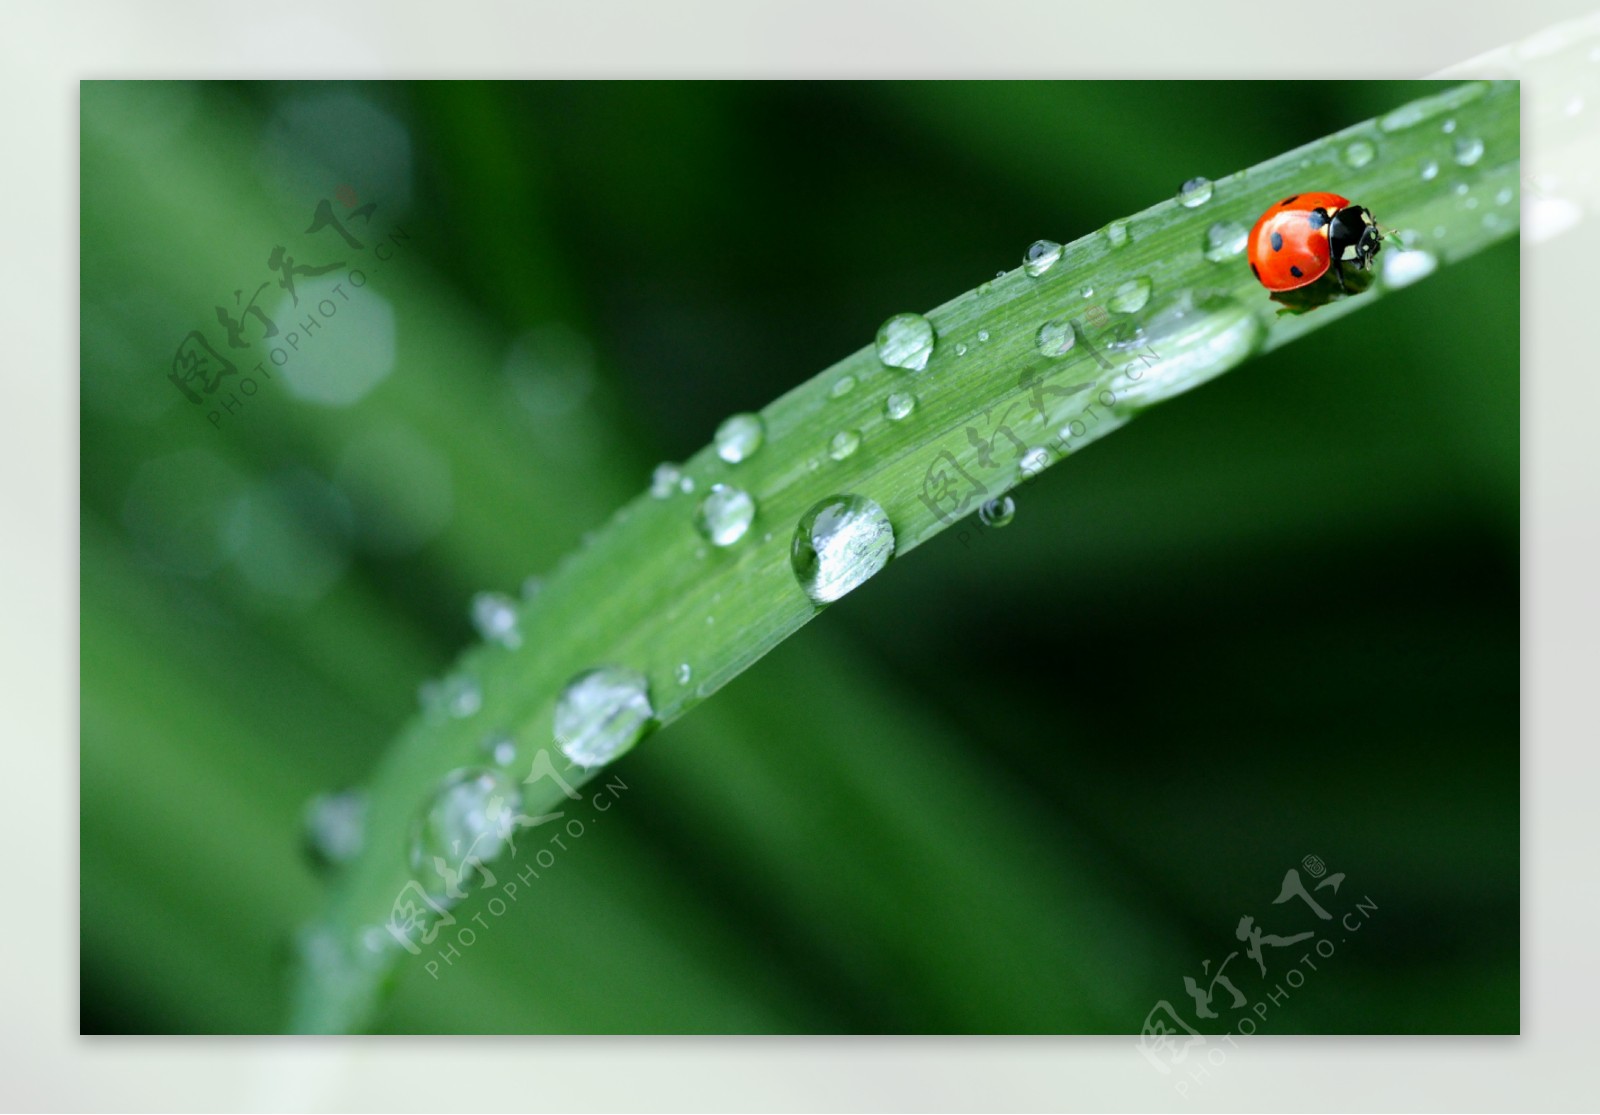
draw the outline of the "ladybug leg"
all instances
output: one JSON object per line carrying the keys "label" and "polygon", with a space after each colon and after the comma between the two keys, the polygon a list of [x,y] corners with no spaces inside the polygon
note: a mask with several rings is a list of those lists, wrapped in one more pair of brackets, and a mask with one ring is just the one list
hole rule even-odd
{"label": "ladybug leg", "polygon": [[1335,258],[1333,264],[1334,272],[1342,293],[1348,293],[1342,271],[1342,260]]}

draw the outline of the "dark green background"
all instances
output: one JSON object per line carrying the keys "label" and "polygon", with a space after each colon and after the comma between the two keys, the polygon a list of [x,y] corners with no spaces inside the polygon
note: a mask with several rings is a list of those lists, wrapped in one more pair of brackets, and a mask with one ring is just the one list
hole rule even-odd
{"label": "dark green background", "polygon": [[[1070,240],[1164,198],[1195,173],[1218,177],[1422,94],[1421,84],[918,84],[86,85],[82,89],[82,1028],[87,1031],[270,1031],[283,1027],[288,934],[317,908],[320,883],[300,851],[299,814],[311,794],[362,780],[415,703],[416,688],[470,640],[469,596],[544,571],[645,483],[656,461],[687,457],[729,412],[757,408],[865,342],[889,313],[931,307],[1017,261],[1035,237]],[[1368,896],[1378,909],[1259,1024],[1263,1032],[1515,1032],[1518,1022],[1518,249],[1515,239],[1161,408],[1018,492],[1017,521],[1002,532],[962,525],[893,567],[615,768],[629,789],[544,880],[437,980],[407,963],[378,1028],[403,1031],[1133,1032],[1162,998],[1188,1010],[1182,979],[1231,952],[1241,914],[1280,934],[1315,928],[1303,908],[1271,905],[1285,872],[1313,853],[1347,876],[1333,907]],[[401,225],[411,238],[373,286],[395,309],[395,369],[355,406],[312,406],[275,381],[217,430],[165,380],[176,343],[238,289],[269,279],[267,249],[300,243],[313,206],[343,183],[377,204],[373,228]],[[383,546],[373,527],[419,498],[405,467],[352,484],[338,466],[353,439],[400,427],[448,463],[453,516],[421,547]],[[576,407],[554,416],[519,406],[502,366],[513,340],[557,321],[593,349]],[[155,503],[129,499],[142,465],[186,450],[206,467]],[[273,591],[273,577],[332,554],[349,560],[326,594],[296,601]],[[287,483],[269,514],[231,555],[217,548],[250,485]],[[1257,975],[1242,955],[1227,969],[1252,1001],[1273,987]],[[261,565],[263,538],[289,567]]]}

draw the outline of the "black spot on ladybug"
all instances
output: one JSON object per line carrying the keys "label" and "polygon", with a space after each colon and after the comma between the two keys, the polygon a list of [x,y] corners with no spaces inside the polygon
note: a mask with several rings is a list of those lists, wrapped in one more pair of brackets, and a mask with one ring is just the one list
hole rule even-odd
{"label": "black spot on ladybug", "polygon": [[1309,218],[1310,227],[1314,230],[1318,230],[1328,223],[1329,217],[1323,209],[1319,208],[1312,211]]}
{"label": "black spot on ladybug", "polygon": [[1298,278],[1303,277],[1303,272],[1296,266],[1291,266],[1290,271],[1294,278]]}
{"label": "black spot on ladybug", "polygon": [[1283,239],[1280,233],[1273,232],[1270,238],[1272,247],[1274,251],[1281,251],[1283,244]]}
{"label": "black spot on ladybug", "polygon": [[1253,263],[1250,264],[1253,274],[1259,282],[1261,277],[1257,266]]}
{"label": "black spot on ladybug", "polygon": [[1287,206],[1296,200],[1299,195],[1294,195],[1285,198],[1278,204],[1281,206]]}

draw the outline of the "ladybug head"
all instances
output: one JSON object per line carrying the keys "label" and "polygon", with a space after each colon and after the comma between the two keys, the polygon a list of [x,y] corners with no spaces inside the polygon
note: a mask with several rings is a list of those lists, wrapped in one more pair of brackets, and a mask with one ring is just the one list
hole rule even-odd
{"label": "ladybug head", "polygon": [[1382,238],[1378,227],[1369,210],[1360,206],[1350,205],[1338,210],[1331,218],[1329,232],[1331,257],[1336,260],[1354,262],[1363,269],[1369,268],[1372,259],[1380,251]]}

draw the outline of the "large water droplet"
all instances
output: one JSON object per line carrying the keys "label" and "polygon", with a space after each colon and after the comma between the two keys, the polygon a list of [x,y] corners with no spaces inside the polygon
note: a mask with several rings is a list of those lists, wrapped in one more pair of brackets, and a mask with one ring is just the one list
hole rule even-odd
{"label": "large water droplet", "polygon": [[1243,224],[1236,222],[1219,222],[1210,226],[1207,233],[1204,254],[1206,259],[1213,262],[1223,262],[1237,256],[1245,250],[1248,236],[1248,231]]}
{"label": "large water droplet", "polygon": [[1386,286],[1398,289],[1409,285],[1431,274],[1437,268],[1437,260],[1433,254],[1423,250],[1383,252],[1381,274]]}
{"label": "large water droplet", "polygon": [[1156,355],[1153,364],[1135,357],[1120,369],[1113,382],[1117,408],[1148,406],[1195,387],[1244,360],[1259,346],[1265,335],[1264,325],[1244,304],[1220,294],[1199,297],[1185,291],[1145,321],[1144,345]]}
{"label": "large water droplet", "polygon": [[914,411],[916,404],[915,396],[909,393],[897,392],[889,395],[885,402],[884,413],[889,420],[898,422],[910,416]]}
{"label": "large water droplet", "polygon": [[609,764],[636,744],[649,726],[654,713],[649,697],[647,679],[638,672],[619,667],[603,667],[579,675],[568,684],[559,698],[554,719],[554,733],[562,752],[573,762],[586,768]]}
{"label": "large water droplet", "polygon": [[876,502],[858,495],[835,495],[816,503],[799,521],[791,550],[791,563],[799,584],[813,602],[820,605],[831,603],[858,587],[884,567],[894,552],[895,540],[889,517]]}
{"label": "large water droplet", "polygon": [[1147,277],[1139,277],[1120,284],[1106,303],[1107,308],[1116,313],[1130,313],[1137,312],[1145,306],[1151,296],[1152,284]]}
{"label": "large water droplet", "polygon": [[1461,137],[1456,140],[1453,147],[1454,157],[1457,164],[1463,166],[1471,166],[1476,164],[1481,158],[1484,152],[1484,143],[1480,138],[1472,137]]}
{"label": "large water droplet", "polygon": [[757,414],[743,413],[731,416],[718,427],[714,436],[714,442],[718,456],[727,463],[737,463],[747,459],[760,448],[764,435],[764,424]]}
{"label": "large water droplet", "polygon": [[913,313],[902,313],[889,318],[879,329],[876,339],[876,353],[881,362],[888,366],[918,372],[926,367],[934,349],[935,335],[931,323],[921,315]]}
{"label": "large water droplet", "polygon": [[1065,356],[1074,348],[1076,337],[1074,327],[1069,319],[1056,319],[1041,326],[1036,336],[1036,347],[1041,354],[1052,359]]}
{"label": "large water droplet", "polygon": [[522,640],[516,603],[507,595],[497,592],[481,592],[474,595],[471,604],[471,614],[472,622],[480,637],[489,642],[513,649],[521,646]]}
{"label": "large water droplet", "polygon": [[1060,243],[1049,240],[1042,239],[1036,241],[1027,249],[1023,261],[1023,267],[1026,274],[1032,277],[1040,277],[1062,258],[1063,248]]}
{"label": "large water droplet", "polygon": [[1374,145],[1365,139],[1354,139],[1343,150],[1343,159],[1350,167],[1358,169],[1366,166],[1371,163],[1376,153]]}
{"label": "large water droplet", "polygon": [[978,513],[979,520],[985,526],[998,528],[1006,526],[1013,521],[1015,513],[1015,502],[1009,494],[1001,497],[987,501],[980,506]]}
{"label": "large water droplet", "polygon": [[520,813],[521,797],[519,785],[503,771],[486,768],[458,770],[449,775],[411,827],[409,859],[413,875],[429,896],[444,904],[460,900],[473,887],[490,883],[494,874],[485,870],[512,842]]}
{"label": "large water droplet", "polygon": [[678,491],[683,475],[680,465],[670,463],[662,463],[656,467],[652,474],[650,493],[655,499],[666,499]]}
{"label": "large water droplet", "polygon": [[745,535],[755,515],[756,505],[752,497],[742,489],[722,484],[715,484],[696,509],[694,520],[695,527],[707,540],[720,547],[732,545]]}
{"label": "large water droplet", "polygon": [[304,831],[308,847],[315,859],[324,866],[336,866],[351,862],[361,851],[364,843],[367,797],[362,791],[347,790],[319,795],[308,803],[304,817]]}
{"label": "large water droplet", "polygon": [[841,461],[853,455],[859,446],[862,438],[857,430],[845,430],[834,434],[829,445],[829,456],[836,461]]}
{"label": "large water droplet", "polygon": [[1178,200],[1183,206],[1193,208],[1202,205],[1212,197],[1214,187],[1210,179],[1203,177],[1196,177],[1188,180],[1182,184],[1177,196]]}

